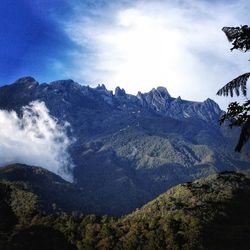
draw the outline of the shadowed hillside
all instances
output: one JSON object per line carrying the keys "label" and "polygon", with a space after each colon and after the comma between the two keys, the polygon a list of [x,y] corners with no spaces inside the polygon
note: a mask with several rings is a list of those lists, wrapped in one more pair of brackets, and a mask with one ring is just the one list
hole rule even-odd
{"label": "shadowed hillside", "polygon": [[[46,249],[90,249],[191,249],[249,249],[250,245],[249,237],[250,231],[250,176],[248,172],[242,173],[226,172],[206,178],[176,186],[134,212],[122,218],[117,219],[105,216],[101,217],[94,215],[85,215],[79,212],[74,214],[68,213],[47,211],[39,205],[46,199],[48,207],[54,203],[60,204],[66,196],[52,197],[49,201],[46,196],[38,196],[35,186],[40,186],[41,182],[36,184],[31,181],[36,179],[39,172],[39,179],[53,180],[62,184],[60,178],[39,168],[25,166],[13,166],[1,169],[1,174],[0,189],[1,198],[0,207],[1,212],[0,223],[0,243],[1,249],[41,249],[46,246]],[[74,193],[74,189],[67,189],[68,196]],[[18,182],[15,176],[18,171]],[[64,182],[63,180],[63,185],[71,185]],[[75,200],[76,205],[80,200]],[[74,195],[70,199],[76,199]],[[30,187],[25,189],[25,185]]]}
{"label": "shadowed hillside", "polygon": [[174,185],[212,174],[220,171],[245,169],[249,167],[249,160],[248,147],[239,155],[233,152],[234,145],[237,141],[238,131],[230,130],[225,127],[220,127],[218,123],[219,117],[223,112],[215,102],[210,99],[200,102],[193,102],[171,97],[166,88],[160,87],[153,89],[147,93],[139,93],[135,96],[128,94],[124,90],[117,87],[114,93],[106,89],[104,85],[93,88],[81,85],[71,80],[64,80],[40,84],[32,77],[19,78],[15,83],[0,88],[0,108],[9,110],[14,109],[22,116],[22,107],[35,100],[44,102],[52,115],[61,123],[66,121],[70,123],[72,128],[68,130],[68,137],[75,138],[75,142],[69,149],[71,157],[75,165],[74,172],[74,183],[94,200],[95,204],[93,212],[117,216],[124,215],[143,205]]}
{"label": "shadowed hillside", "polygon": [[32,204],[32,210],[38,210],[43,213],[49,213],[62,211],[66,212],[79,211],[83,211],[87,213],[93,212],[94,201],[90,198],[90,194],[87,193],[82,189],[77,188],[74,184],[67,182],[57,175],[49,171],[39,167],[34,167],[21,164],[14,164],[0,169],[0,182],[11,189],[12,205],[16,207],[17,210],[23,206],[30,206],[27,204]]}

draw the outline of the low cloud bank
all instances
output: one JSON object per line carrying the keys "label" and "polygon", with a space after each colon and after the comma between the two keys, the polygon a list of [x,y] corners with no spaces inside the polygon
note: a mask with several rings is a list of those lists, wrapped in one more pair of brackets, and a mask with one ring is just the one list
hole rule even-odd
{"label": "low cloud bank", "polygon": [[60,125],[56,119],[49,115],[49,111],[43,102],[34,101],[27,106],[24,106],[22,112],[22,117],[18,117],[17,113],[13,111],[0,110],[0,166],[3,166],[14,163],[22,163],[24,164],[43,167],[59,175],[67,181],[72,181],[72,176],[71,171],[73,167],[68,151],[68,148],[72,142],[66,135],[66,129],[69,124],[65,122],[65,125]]}

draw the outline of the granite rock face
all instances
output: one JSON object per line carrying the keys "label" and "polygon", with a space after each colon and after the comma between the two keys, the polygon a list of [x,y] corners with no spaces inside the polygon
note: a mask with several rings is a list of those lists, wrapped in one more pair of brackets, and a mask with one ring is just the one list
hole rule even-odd
{"label": "granite rock face", "polygon": [[207,122],[217,122],[219,117],[222,113],[222,111],[217,103],[210,99],[208,99],[203,102],[195,102],[183,100],[180,98],[182,97],[172,98],[165,87],[159,87],[152,90],[148,93],[143,94],[139,92],[137,96],[140,99],[141,105],[163,116],[170,117],[177,119],[183,119],[187,118],[200,119]]}
{"label": "granite rock face", "polygon": [[[14,103],[9,103],[15,98],[17,103],[21,103],[26,104],[33,100],[37,100],[45,101],[48,106],[53,99],[58,99],[57,101],[62,102],[63,106],[68,104],[72,106],[77,105],[81,108],[88,108],[92,107],[97,110],[101,105],[103,110],[107,110],[111,109],[115,111],[122,108],[125,111],[140,111],[160,115],[166,117],[171,117],[178,119],[194,118],[212,122],[217,121],[222,113],[222,111],[216,103],[212,100],[208,99],[203,102],[195,102],[183,100],[180,97],[176,98],[171,97],[171,96],[165,87],[160,87],[154,88],[147,93],[138,92],[136,96],[126,94],[125,90],[118,87],[115,89],[115,93],[106,89],[105,84],[99,85],[95,88],[91,88],[88,86],[83,86],[70,79],[68,80],[64,80],[54,81],[48,84],[44,83],[39,85],[39,84],[33,77],[24,77],[19,79],[12,84],[0,88],[0,102],[2,109],[9,106],[15,109],[17,108]],[[9,97],[9,101],[5,100]],[[51,110],[53,114],[53,108]]]}
{"label": "granite rock face", "polygon": [[139,93],[135,96],[126,93],[124,89],[117,87],[114,93],[106,89],[105,85],[100,85],[95,88],[81,85],[71,80],[63,80],[39,84],[33,77],[24,77],[9,85],[0,88],[0,109],[15,110],[21,115],[21,107],[35,100],[44,101],[51,115],[57,118],[59,122],[69,122],[72,129],[68,131],[68,136],[77,139],[69,150],[75,165],[74,174],[76,184],[91,194],[99,207],[98,212],[116,215],[127,213],[147,202],[174,185],[223,170],[248,169],[250,160],[247,147],[241,155],[234,154],[233,149],[237,139],[237,132],[218,125],[218,120],[223,112],[213,100],[208,99],[203,102],[194,102],[171,97],[166,88],[160,87],[153,89],[147,93]]}

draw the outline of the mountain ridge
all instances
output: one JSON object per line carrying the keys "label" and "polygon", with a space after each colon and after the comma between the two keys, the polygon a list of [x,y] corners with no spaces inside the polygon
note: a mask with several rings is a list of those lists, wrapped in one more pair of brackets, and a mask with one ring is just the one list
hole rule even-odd
{"label": "mountain ridge", "polygon": [[[24,189],[18,184],[22,182],[28,185],[38,176],[43,174],[46,180],[48,175],[59,181],[62,178],[40,168],[21,165],[13,165],[6,168],[0,169],[0,247],[7,250],[18,249],[43,249],[47,246],[51,249],[140,249],[146,250],[155,249],[237,249],[248,249],[250,244],[249,237],[250,229],[249,225],[250,219],[249,205],[250,201],[250,171],[236,172],[224,172],[194,181],[178,185],[166,191],[140,208],[123,217],[119,218],[83,214],[81,208],[72,214],[70,209],[66,214],[64,208],[60,211],[43,210],[41,206],[37,206],[37,193],[32,189]],[[55,207],[58,198],[54,195],[52,199],[48,201],[48,206]],[[47,189],[46,183],[39,182],[41,189]],[[40,203],[44,203],[45,196],[40,196]],[[16,171],[19,171],[19,183],[17,181]]]}
{"label": "mountain ridge", "polygon": [[[79,211],[87,213],[94,211],[96,212],[93,207],[93,202],[90,198],[90,194],[86,193],[83,189],[78,188],[74,185],[66,181],[59,176],[41,167],[25,165],[26,164],[13,164],[0,168],[0,182],[4,183],[7,185],[11,184],[13,188],[18,190],[22,193],[23,191],[34,195],[29,199],[33,199],[34,209],[38,210],[42,213],[47,213],[47,214],[59,212],[68,212]],[[21,209],[22,205],[18,205],[18,200],[16,203],[18,209]]]}
{"label": "mountain ridge", "polygon": [[[174,98],[170,95],[166,88],[160,86],[145,93],[138,92],[137,95],[127,94],[125,90],[117,86],[114,92],[106,89],[105,84],[100,84],[96,87],[91,88],[91,87],[79,84],[71,79],[65,80],[59,80],[40,84],[32,77],[28,76],[17,79],[13,84],[2,86],[0,89],[5,89],[5,92],[9,87],[10,89],[14,86],[22,87],[32,94],[38,87],[37,92],[45,92],[48,88],[57,93],[66,90],[74,89],[80,92],[80,94],[91,94],[91,92],[98,92],[106,103],[120,109],[122,105],[126,105],[126,99],[137,105],[137,108],[147,108],[151,111],[161,115],[170,116],[173,111],[176,119],[191,118],[197,116],[201,119],[208,121],[217,120],[223,111],[220,109],[218,104],[209,98],[203,102],[199,102],[183,100],[180,97]],[[215,117],[206,117],[205,115],[209,107],[217,116]],[[176,111],[180,106],[181,103],[186,110],[176,116]],[[36,98],[42,98],[42,95],[35,93]]]}
{"label": "mountain ridge", "polygon": [[6,86],[0,88],[0,109],[14,110],[22,117],[22,107],[35,100],[44,102],[52,116],[60,123],[68,122],[71,126],[67,135],[76,139],[69,149],[75,167],[73,173],[76,185],[91,194],[99,208],[98,213],[113,215],[124,215],[139,207],[174,185],[225,170],[235,170],[249,168],[249,156],[247,146],[240,155],[234,153],[233,147],[237,139],[237,132],[218,125],[218,120],[222,112],[217,104],[209,99],[202,102],[185,101],[180,98],[172,98],[166,89],[162,87],[140,95],[140,97],[128,94],[119,87],[114,93],[110,91],[103,85],[92,88],[78,84],[72,80],[55,81],[50,84],[44,83],[40,84],[32,77],[18,79],[14,84]]}

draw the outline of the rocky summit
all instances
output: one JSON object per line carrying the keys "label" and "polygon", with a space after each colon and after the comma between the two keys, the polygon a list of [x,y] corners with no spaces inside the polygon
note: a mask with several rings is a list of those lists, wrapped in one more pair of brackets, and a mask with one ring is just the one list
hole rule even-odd
{"label": "rocky summit", "polygon": [[174,185],[188,181],[224,170],[248,169],[250,158],[247,147],[240,155],[233,153],[234,146],[237,140],[238,131],[230,130],[226,127],[220,127],[218,123],[219,118],[223,112],[213,100],[208,99],[203,102],[195,102],[172,97],[165,87],[157,87],[146,93],[139,93],[135,95],[127,94],[124,89],[117,87],[114,92],[107,90],[103,84],[93,88],[81,85],[71,80],[62,80],[49,83],[38,83],[33,77],[25,77],[19,79],[12,84],[0,87],[0,109],[14,110],[22,116],[22,107],[35,100],[44,102],[52,115],[61,123],[69,122],[71,127],[68,132],[68,136],[76,140],[69,150],[75,166],[74,171],[74,181],[78,188],[83,188],[91,197],[96,204],[92,212],[100,214],[123,215],[139,207]]}

